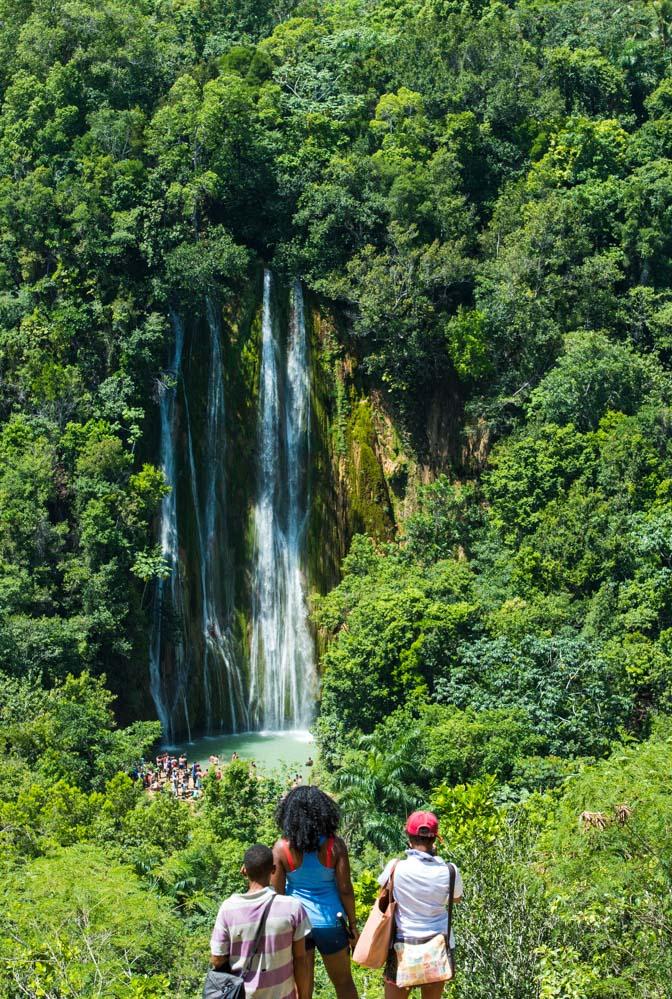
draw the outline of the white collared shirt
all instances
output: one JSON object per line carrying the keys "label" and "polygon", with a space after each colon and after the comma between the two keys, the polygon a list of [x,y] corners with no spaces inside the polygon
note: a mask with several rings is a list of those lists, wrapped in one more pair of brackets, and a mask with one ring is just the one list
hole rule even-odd
{"label": "white collared shirt", "polygon": [[[447,906],[449,891],[450,867],[443,859],[417,850],[409,849],[406,853],[406,859],[398,862],[394,873],[394,896],[397,903],[396,922],[399,935],[403,938],[420,938],[447,931]],[[455,867],[456,872],[453,899],[462,898],[463,884],[459,870]],[[389,879],[394,860],[388,863],[378,880],[382,888]],[[450,946],[455,947],[454,935],[451,928]]]}

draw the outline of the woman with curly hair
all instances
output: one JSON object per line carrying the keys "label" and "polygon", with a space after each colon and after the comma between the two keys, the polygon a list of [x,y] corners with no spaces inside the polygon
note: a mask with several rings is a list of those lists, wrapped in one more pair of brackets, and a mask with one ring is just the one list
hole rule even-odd
{"label": "woman with curly hair", "polygon": [[[313,991],[315,949],[319,950],[338,999],[357,999],[358,994],[352,976],[349,954],[349,942],[353,945],[358,935],[356,923],[354,894],[346,844],[336,834],[340,817],[337,804],[316,786],[301,785],[294,788],[280,801],[276,813],[276,820],[283,834],[274,847],[275,872],[271,881],[277,893],[295,896],[301,902],[309,917],[312,929],[306,940],[310,972],[310,996]],[[347,919],[349,933],[338,918],[343,912]]]}

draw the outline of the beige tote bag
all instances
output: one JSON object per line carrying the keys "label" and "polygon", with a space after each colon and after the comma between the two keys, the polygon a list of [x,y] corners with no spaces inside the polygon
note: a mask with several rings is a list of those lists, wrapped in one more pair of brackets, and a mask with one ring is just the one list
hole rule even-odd
{"label": "beige tote bag", "polygon": [[392,942],[396,905],[394,898],[394,873],[396,866],[395,862],[387,884],[375,902],[353,952],[353,960],[361,966],[371,969],[380,969],[385,965]]}

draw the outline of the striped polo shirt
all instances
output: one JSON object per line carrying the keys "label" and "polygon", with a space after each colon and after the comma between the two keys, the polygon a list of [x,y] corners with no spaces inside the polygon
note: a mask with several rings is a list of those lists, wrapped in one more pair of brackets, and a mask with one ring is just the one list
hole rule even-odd
{"label": "striped polo shirt", "polygon": [[271,896],[275,895],[258,953],[245,980],[245,995],[257,999],[290,999],[295,996],[292,948],[293,942],[305,938],[311,929],[308,918],[300,902],[288,896],[276,895],[271,887],[247,894],[234,894],[221,905],[211,937],[211,954],[228,958],[232,971],[239,971],[252,949],[260,920]]}

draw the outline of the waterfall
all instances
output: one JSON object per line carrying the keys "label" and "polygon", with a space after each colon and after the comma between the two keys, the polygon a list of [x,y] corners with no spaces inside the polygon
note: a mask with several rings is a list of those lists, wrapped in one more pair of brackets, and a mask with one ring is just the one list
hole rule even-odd
{"label": "waterfall", "polygon": [[314,645],[308,622],[304,572],[308,510],[308,472],[311,420],[309,354],[301,283],[295,280],[291,290],[289,329],[281,334],[273,313],[271,273],[264,274],[253,550],[250,664],[248,685],[236,636],[234,557],[229,537],[227,498],[227,431],[224,353],[220,311],[212,300],[205,300],[206,335],[185,337],[184,323],[172,315],[174,342],[169,372],[160,385],[160,461],[170,490],[162,500],[160,515],[160,546],[167,574],[155,584],[149,662],[151,694],[167,740],[189,728],[192,715],[206,731],[305,728],[309,724],[315,684]]}
{"label": "waterfall", "polygon": [[287,578],[285,627],[289,668],[293,673],[294,697],[292,719],[295,727],[304,728],[309,724],[314,695],[315,671],[313,638],[309,630],[303,567],[309,506],[307,473],[310,453],[310,372],[302,286],[298,279],[293,284],[289,339],[287,355],[287,394],[285,412],[285,452],[287,471]]}
{"label": "waterfall", "polygon": [[[209,298],[206,307],[209,336],[209,359],[206,404],[207,417],[203,457],[205,484],[203,502],[199,505],[196,493],[196,472],[190,431],[188,441],[199,547],[202,631],[204,645],[202,674],[207,730],[227,727],[234,732],[248,724],[241,672],[237,660],[232,632],[233,596],[227,521],[226,472],[224,462],[226,444],[224,374],[219,316],[213,303]],[[213,718],[213,709],[217,704],[219,717]]]}
{"label": "waterfall", "polygon": [[[189,723],[185,692],[186,667],[182,625],[182,592],[178,556],[177,477],[176,471],[177,395],[181,371],[184,340],[184,327],[178,316],[172,316],[174,347],[169,378],[161,381],[159,388],[160,422],[160,461],[169,490],[162,500],[160,518],[160,548],[169,576],[158,579],[154,599],[150,648],[150,690],[165,737],[172,735],[174,706],[178,703],[184,703],[187,728]],[[172,697],[169,698],[168,685],[162,669],[162,652],[167,639],[172,639],[173,657]],[[166,625],[172,612],[179,625],[166,637]]]}
{"label": "waterfall", "polygon": [[309,724],[314,682],[314,651],[308,621],[302,565],[308,509],[306,477],[310,432],[310,387],[307,338],[301,282],[293,282],[290,327],[286,354],[283,358],[272,311],[272,276],[267,269],[264,276],[258,434],[258,493],[254,513],[255,540],[252,606],[252,633],[250,663],[250,709],[258,726],[267,729],[301,728]]}
{"label": "waterfall", "polygon": [[[207,731],[226,729],[233,731],[247,727],[247,700],[232,629],[234,599],[228,537],[225,458],[226,446],[224,375],[221,326],[216,306],[209,300],[205,303],[208,335],[204,389],[190,390],[183,363],[185,334],[182,319],[173,315],[174,347],[170,381],[160,387],[160,460],[170,491],[162,501],[160,524],[160,546],[169,574],[156,582],[150,650],[150,689],[165,738],[171,739],[177,726],[177,711],[184,709],[186,732],[190,732],[189,709],[193,701],[193,686],[199,687],[202,707],[198,719]],[[176,488],[180,459],[190,486],[178,515]],[[181,389],[183,425],[178,427],[178,393]],[[199,434],[193,432],[192,409],[199,418]],[[200,357],[195,361],[196,375],[202,375],[203,362]],[[193,552],[187,550],[193,538]],[[194,529],[187,535],[186,524]],[[180,546],[184,548],[180,565]]]}

